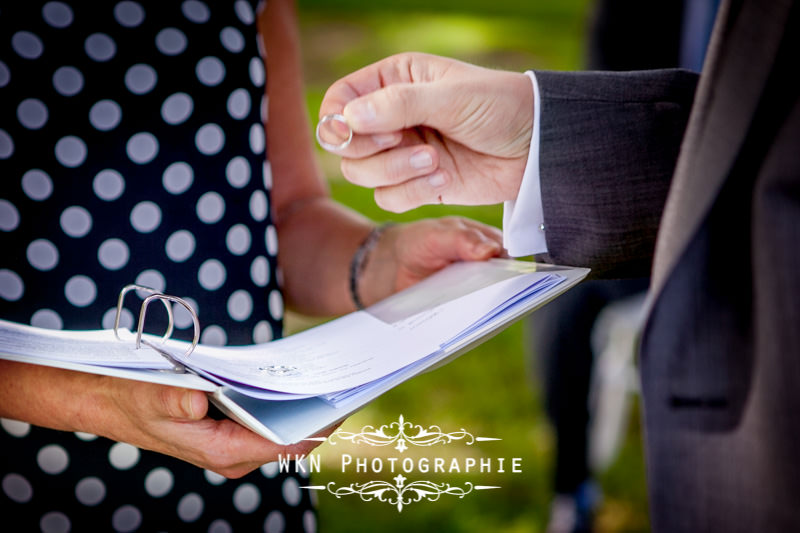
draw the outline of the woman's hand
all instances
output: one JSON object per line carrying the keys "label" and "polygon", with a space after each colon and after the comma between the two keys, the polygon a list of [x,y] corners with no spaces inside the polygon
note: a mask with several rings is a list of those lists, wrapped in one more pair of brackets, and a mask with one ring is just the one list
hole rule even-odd
{"label": "woman's hand", "polygon": [[281,446],[263,438],[229,419],[215,420],[208,417],[208,400],[205,392],[8,361],[0,361],[0,416],[29,422],[33,424],[60,430],[87,432],[171,456],[231,478],[240,477],[268,462],[277,460],[279,454],[305,454],[319,444],[313,440],[290,446]]}
{"label": "woman's hand", "polygon": [[418,53],[405,53],[389,57],[338,80],[328,90],[320,107],[320,117],[334,113],[343,114],[355,134],[349,146],[335,152],[343,157],[341,168],[345,177],[355,184],[375,189],[375,199],[379,206],[390,211],[401,212],[426,204],[495,204],[516,198],[528,156],[533,121],[533,95],[531,82],[525,74],[487,69],[446,58]]}
{"label": "woman's hand", "polygon": [[461,261],[479,261],[503,255],[502,235],[499,229],[462,217],[442,217],[393,226],[386,229],[375,247],[366,258],[364,270],[358,280],[359,295],[364,305],[369,305],[418,282],[450,264]]}

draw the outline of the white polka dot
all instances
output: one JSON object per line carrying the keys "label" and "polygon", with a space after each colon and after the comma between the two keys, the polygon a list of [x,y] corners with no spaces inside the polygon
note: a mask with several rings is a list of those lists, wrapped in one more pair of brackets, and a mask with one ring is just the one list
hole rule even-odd
{"label": "white polka dot", "polygon": [[56,28],[64,28],[70,25],[73,20],[73,14],[71,8],[62,2],[52,1],[45,4],[42,10],[43,17],[48,24]]}
{"label": "white polka dot", "polygon": [[12,46],[15,52],[20,56],[26,59],[36,59],[43,53],[43,45],[41,40],[37,36],[30,32],[26,31],[19,31],[12,36]]}
{"label": "white polka dot", "polygon": [[96,195],[101,199],[107,201],[113,201],[120,197],[124,191],[125,187],[125,181],[119,172],[111,169],[107,169],[98,173],[93,180],[93,189]]}
{"label": "white polka dot", "polygon": [[20,299],[24,292],[24,285],[21,278],[14,272],[8,269],[0,269],[0,297],[8,301],[15,301]]}
{"label": "white polka dot", "polygon": [[275,226],[269,225],[265,233],[265,239],[267,250],[270,256],[276,256],[278,252],[278,241],[277,232]]}
{"label": "white polka dot", "polygon": [[38,270],[43,271],[47,271],[51,270],[57,265],[59,258],[59,253],[57,248],[51,241],[44,239],[36,239],[30,243],[26,251],[26,255],[29,263]]}
{"label": "white polka dot", "polygon": [[222,82],[225,76],[225,68],[223,64],[218,58],[211,56],[201,59],[196,66],[196,74],[200,82],[207,86],[215,86]]}
{"label": "white polka dot", "polygon": [[19,226],[20,220],[19,210],[10,202],[8,200],[0,199],[0,230],[9,232],[14,230]]}
{"label": "white polka dot", "polygon": [[44,472],[52,475],[56,475],[62,473],[66,469],[69,464],[69,457],[65,449],[62,446],[55,444],[43,446],[37,455],[37,462],[39,466]]}
{"label": "white polka dot", "polygon": [[97,129],[103,131],[108,131],[116,127],[119,123],[121,119],[121,108],[117,103],[111,100],[101,100],[92,106],[89,113],[89,119],[92,125]]}
{"label": "white polka dot", "polygon": [[225,204],[222,196],[215,192],[208,192],[201,196],[197,202],[196,211],[198,218],[205,223],[210,224],[218,222],[223,217],[225,209]]}
{"label": "white polka dot", "polygon": [[64,96],[72,96],[80,92],[84,84],[83,75],[75,67],[65,66],[56,70],[53,76],[53,83],[55,90]]}
{"label": "white polka dot", "polygon": [[251,99],[249,93],[244,89],[236,89],[229,95],[227,102],[227,110],[231,117],[238,120],[245,118],[249,114],[251,107]]}
{"label": "white polka dot", "polygon": [[5,476],[2,481],[2,488],[7,497],[18,503],[26,503],[30,501],[33,495],[33,489],[30,483],[27,479],[20,475],[15,473],[10,473]]}
{"label": "white polka dot", "polygon": [[264,529],[265,533],[284,533],[285,529],[285,520],[284,516],[279,511],[275,510],[269,513],[266,518],[264,524]]}
{"label": "white polka dot", "polygon": [[0,421],[0,426],[10,435],[19,438],[27,436],[31,428],[31,424],[20,421],[2,418]]}
{"label": "white polka dot", "polygon": [[210,14],[208,7],[202,2],[195,0],[185,0],[181,6],[184,16],[191,21],[197,23],[203,23],[209,20]]}
{"label": "white polka dot", "polygon": [[154,69],[148,65],[144,64],[137,64],[128,69],[124,78],[126,87],[133,93],[139,95],[149,93],[154,87],[157,80],[157,75]]}
{"label": "white polka dot", "polygon": [[138,3],[131,1],[121,1],[114,8],[114,16],[118,23],[126,27],[135,27],[141,24],[144,19],[145,14],[143,8]]}
{"label": "white polka dot", "polygon": [[22,101],[17,108],[17,116],[20,123],[25,127],[29,129],[38,129],[45,125],[48,118],[48,110],[44,103],[37,99],[29,98]]}
{"label": "white polka dot", "polygon": [[129,248],[125,242],[116,238],[112,238],[104,241],[100,246],[98,250],[98,259],[101,265],[105,268],[112,271],[121,269],[127,264],[130,256]]}
{"label": "white polka dot", "polygon": [[125,533],[134,531],[138,529],[142,522],[142,514],[137,508],[131,505],[125,505],[115,510],[112,516],[112,526],[116,532]]}
{"label": "white polka dot", "polygon": [[260,116],[262,124],[266,124],[268,120],[268,97],[265,93],[261,98],[260,109]]}
{"label": "white polka dot", "polygon": [[[193,321],[192,316],[184,306],[176,303],[173,306],[174,323],[177,328],[185,329],[193,325]],[[194,299],[187,297],[183,298],[190,307],[197,312],[200,310],[197,303]]]}
{"label": "white polka dot", "polygon": [[250,147],[254,154],[258,155],[264,152],[265,146],[265,138],[264,129],[262,124],[253,124],[250,129],[249,139],[250,143]]}
{"label": "white polka dot", "polygon": [[168,123],[174,125],[184,122],[191,114],[193,110],[193,101],[190,96],[185,93],[180,92],[172,95],[167,98],[162,105],[161,110],[162,118]]}
{"label": "white polka dot", "polygon": [[233,530],[230,524],[226,521],[222,519],[217,519],[210,524],[208,529],[208,533],[232,533]]}
{"label": "white polka dot", "polygon": [[226,167],[226,177],[231,186],[237,188],[241,188],[245,186],[249,183],[251,176],[251,168],[247,160],[241,156],[236,156],[230,161]]}
{"label": "white polka dot", "polygon": [[306,533],[316,533],[317,529],[317,523],[316,516],[312,510],[306,510],[303,515],[303,526]]}
{"label": "white polka dot", "polygon": [[116,54],[116,45],[112,39],[108,35],[101,33],[94,33],[87,38],[84,45],[85,50],[88,56],[95,61],[102,62],[110,60]]}
{"label": "white polka dot", "polygon": [[272,461],[261,466],[260,469],[261,473],[267,478],[271,479],[276,477],[279,472],[279,463],[276,461]]}
{"label": "white polka dot", "polygon": [[65,514],[56,511],[52,511],[43,515],[40,521],[40,528],[43,533],[68,533],[71,528],[71,523],[69,519]]}
{"label": "white polka dot", "polygon": [[62,165],[70,168],[74,168],[81,165],[85,160],[87,153],[87,147],[83,140],[75,136],[67,136],[62,138],[56,143],[55,150],[56,157]]}
{"label": "white polka dot", "polygon": [[193,182],[193,171],[191,166],[184,162],[177,162],[168,166],[162,177],[162,182],[165,189],[172,194],[180,194],[188,190]]}
{"label": "white polka dot", "polygon": [[250,271],[251,279],[256,286],[262,287],[266,286],[269,280],[270,269],[267,259],[263,256],[257,256],[251,264]]}
{"label": "white polka dot", "polygon": [[174,484],[174,477],[171,471],[163,467],[157,467],[150,471],[145,478],[145,488],[148,494],[153,497],[162,497],[169,493]]}
{"label": "white polka dot", "polygon": [[179,262],[186,261],[193,253],[196,246],[196,242],[192,233],[186,230],[179,230],[170,235],[166,242],[165,247],[167,255],[172,261]]}
{"label": "white polka dot", "polygon": [[88,506],[95,506],[102,502],[106,494],[106,488],[104,483],[98,477],[87,477],[79,481],[75,489],[76,497],[81,504]]}
{"label": "white polka dot", "polygon": [[272,290],[268,298],[268,305],[270,314],[275,320],[279,320],[283,315],[284,308],[282,296],[280,292],[276,290]]}
{"label": "white polka dot", "polygon": [[65,209],[60,216],[60,224],[63,231],[68,235],[75,238],[79,238],[85,236],[91,230],[92,224],[92,217],[85,208],[77,206],[72,206]]}
{"label": "white polka dot", "polygon": [[257,87],[263,87],[265,80],[265,68],[263,62],[260,58],[255,57],[250,60],[249,67],[249,71],[251,80],[253,84]]}
{"label": "white polka dot", "polygon": [[252,313],[253,306],[253,302],[252,298],[248,292],[244,290],[236,290],[229,298],[227,304],[228,315],[236,321],[243,321],[249,318]]}
{"label": "white polka dot", "polygon": [[227,336],[224,329],[216,325],[210,325],[204,329],[201,335],[201,343],[216,346],[224,346],[227,341]]}
{"label": "white polka dot", "polygon": [[151,161],[157,154],[159,147],[157,139],[151,133],[143,132],[132,136],[127,143],[126,150],[129,157],[133,162],[140,164],[145,164]]}
{"label": "white polka dot", "polygon": [[4,130],[0,128],[0,159],[6,159],[10,157],[13,153],[14,149],[14,144],[9,134]]}
{"label": "white polka dot", "polygon": [[206,124],[199,129],[195,137],[195,143],[199,151],[206,155],[213,155],[219,152],[223,147],[225,138],[222,130],[218,125],[211,123],[213,124]]}
{"label": "white polka dot", "polygon": [[48,329],[58,330],[63,329],[63,321],[58,313],[50,309],[40,309],[33,314],[30,321],[31,325],[37,327]]}
{"label": "white polka dot", "polygon": [[[102,317],[101,324],[104,329],[113,329],[116,318],[116,306],[107,310]],[[122,328],[132,330],[134,325],[133,314],[127,309],[123,308],[120,314],[120,318],[119,327]]]}
{"label": "white polka dot", "polygon": [[234,505],[239,512],[246,514],[254,512],[258,507],[261,502],[261,495],[256,486],[251,483],[244,483],[235,489],[233,496],[233,501]]}
{"label": "white polka dot", "polygon": [[[166,281],[163,275],[158,271],[153,269],[149,269],[141,272],[136,278],[135,283],[142,286],[151,288],[160,292],[164,292],[166,288]],[[146,297],[149,294],[137,292],[138,295]]]}
{"label": "white polka dot", "polygon": [[138,448],[127,443],[117,442],[109,449],[109,461],[112,466],[118,470],[128,470],[138,463],[140,456],[140,452]]}
{"label": "white polka dot", "polygon": [[156,37],[156,46],[161,53],[171,56],[177,55],[184,51],[187,45],[187,39],[183,32],[175,28],[165,28],[158,33]]}
{"label": "white polka dot", "polygon": [[220,39],[224,47],[229,51],[233,53],[240,53],[244,48],[244,38],[239,30],[232,27],[225,27],[220,34]]}
{"label": "white polka dot", "polygon": [[215,259],[208,259],[200,267],[198,271],[198,280],[201,286],[207,290],[211,291],[219,289],[224,284],[226,277],[226,271],[224,265],[219,261]]}
{"label": "white polka dot", "polygon": [[97,289],[95,283],[89,277],[81,275],[76,275],[69,279],[65,285],[65,295],[70,303],[77,307],[85,307],[91,304],[95,301],[97,294]]}
{"label": "white polka dot", "polygon": [[74,432],[74,435],[79,439],[85,442],[90,442],[97,439],[99,437],[98,436],[90,433],[82,432]]}
{"label": "white polka dot", "polygon": [[236,224],[229,229],[226,235],[226,246],[231,253],[235,255],[243,255],[249,251],[252,239],[249,229],[243,224]]}
{"label": "white polka dot", "polygon": [[206,480],[211,484],[217,486],[222,484],[228,479],[223,476],[215,472],[205,469],[204,473]]}
{"label": "white polka dot", "polygon": [[37,201],[45,200],[52,194],[53,188],[53,184],[51,179],[48,174],[38,169],[34,169],[26,172],[22,178],[22,188],[26,195],[31,199]]}
{"label": "white polka dot", "polygon": [[287,504],[294,506],[298,505],[300,503],[302,496],[298,481],[294,478],[286,478],[282,486],[282,491],[283,497]]}
{"label": "white polka dot", "polygon": [[254,220],[261,222],[266,219],[268,212],[268,206],[269,206],[265,192],[261,190],[255,190],[250,198],[249,205],[250,213]]}
{"label": "white polka dot", "polygon": [[9,83],[10,79],[10,71],[7,66],[4,62],[0,61],[0,88],[5,87]]}
{"label": "white polka dot", "polygon": [[247,25],[253,24],[255,19],[254,14],[252,8],[249,3],[243,0],[237,0],[234,5],[235,10],[237,15],[242,22]]}
{"label": "white polka dot", "polygon": [[185,522],[195,522],[201,515],[204,508],[204,502],[200,495],[196,493],[189,493],[182,497],[178,504],[177,509],[178,516]]}
{"label": "white polka dot", "polygon": [[148,201],[144,201],[139,203],[132,209],[130,217],[131,224],[139,233],[149,233],[153,231],[160,225],[162,216],[161,210],[155,202]]}
{"label": "white polka dot", "polygon": [[273,334],[271,326],[268,321],[259,321],[256,325],[253,330],[253,339],[254,343],[259,344],[269,342],[273,339]]}

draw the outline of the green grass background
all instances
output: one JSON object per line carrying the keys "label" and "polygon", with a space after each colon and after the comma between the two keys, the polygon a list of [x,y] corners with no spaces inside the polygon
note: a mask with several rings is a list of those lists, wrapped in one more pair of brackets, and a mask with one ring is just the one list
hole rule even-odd
{"label": "green grass background", "polygon": [[[543,412],[541,386],[525,323],[520,322],[447,366],[414,379],[394,389],[348,419],[341,428],[356,432],[366,425],[379,426],[397,421],[399,416],[424,427],[438,424],[445,433],[464,429],[476,436],[498,437],[503,440],[467,446],[453,444],[423,451],[412,447],[402,456],[457,456],[522,458],[522,473],[425,475],[425,479],[459,485],[467,481],[484,485],[500,485],[498,489],[470,493],[462,499],[446,495],[434,502],[423,501],[406,506],[401,513],[387,503],[362,501],[356,496],[336,497],[326,492],[318,492],[319,526],[322,533],[370,531],[381,532],[544,532],[551,498],[550,484],[554,449],[552,432]],[[302,0],[298,3],[309,114],[315,118],[325,89],[336,79],[383,57],[402,51],[420,51],[444,55],[494,68],[522,71],[532,68],[563,70],[582,69],[592,3],[588,0],[460,0],[399,0],[372,2],[349,0]],[[648,531],[647,505],[638,410],[635,406],[619,455],[607,471],[597,474],[604,495],[597,522],[598,532]],[[406,221],[426,217],[459,214],[500,227],[502,214],[501,206],[465,207],[427,206],[399,215],[381,211],[374,203],[371,191],[351,185],[341,178],[337,157],[317,150],[334,198],[376,220]],[[312,475],[311,484],[335,482],[337,487],[371,479],[391,480],[392,474],[368,475],[342,474],[338,462],[343,452],[358,457],[399,455],[396,450],[343,443],[319,447],[323,472]],[[289,330],[307,327],[309,320],[292,314],[287,320]],[[406,475],[411,482],[422,474]]]}

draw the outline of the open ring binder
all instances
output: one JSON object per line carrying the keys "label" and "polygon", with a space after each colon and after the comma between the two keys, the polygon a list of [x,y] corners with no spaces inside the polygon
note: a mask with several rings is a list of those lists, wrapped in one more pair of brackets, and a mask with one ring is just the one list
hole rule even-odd
{"label": "open ring binder", "polygon": [[113,331],[116,337],[120,339],[118,332],[125,295],[132,290],[138,290],[150,293],[144,300],[140,309],[137,327],[136,348],[139,349],[141,345],[147,308],[151,302],[155,299],[161,300],[167,310],[168,318],[168,325],[167,330],[162,337],[162,343],[165,343],[171,336],[174,329],[174,317],[171,302],[177,303],[183,306],[190,314],[193,322],[194,332],[192,343],[183,356],[187,357],[192,353],[199,342],[200,332],[199,319],[196,312],[187,301],[181,298],[165,294],[153,288],[135,284],[128,284],[120,292],[118,299],[115,319]]}

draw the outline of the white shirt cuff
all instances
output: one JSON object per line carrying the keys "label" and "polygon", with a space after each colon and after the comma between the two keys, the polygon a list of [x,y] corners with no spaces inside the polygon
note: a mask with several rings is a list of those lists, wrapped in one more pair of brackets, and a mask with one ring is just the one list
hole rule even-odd
{"label": "white shirt cuff", "polygon": [[531,79],[534,98],[534,112],[532,134],[528,158],[517,198],[512,201],[504,201],[503,224],[503,243],[510,256],[517,257],[543,253],[547,252],[540,183],[539,156],[540,132],[539,133],[540,101],[538,84],[533,71],[527,71],[526,75]]}

